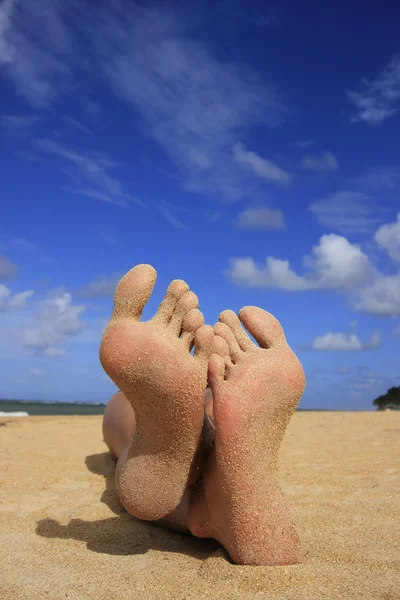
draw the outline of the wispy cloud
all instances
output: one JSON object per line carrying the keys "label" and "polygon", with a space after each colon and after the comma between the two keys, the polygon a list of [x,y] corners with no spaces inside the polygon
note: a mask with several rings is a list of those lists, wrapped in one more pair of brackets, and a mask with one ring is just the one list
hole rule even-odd
{"label": "wispy cloud", "polygon": [[242,198],[247,192],[247,187],[243,182],[243,177],[233,165],[231,149],[240,132],[249,126],[259,123],[274,126],[284,120],[286,108],[280,94],[273,85],[262,83],[257,74],[249,68],[218,59],[206,44],[191,38],[184,24],[174,12],[137,7],[128,14],[107,15],[103,31],[96,30],[93,34],[98,51],[102,57],[102,70],[115,93],[132,104],[142,117],[151,135],[164,149],[179,169],[186,189],[198,192],[218,193],[229,199]]}
{"label": "wispy cloud", "polygon": [[363,191],[368,194],[377,194],[381,198],[384,196],[390,195],[399,191],[400,187],[400,165],[384,165],[382,166],[368,168],[368,170],[355,177],[351,181],[352,185],[357,189]]}
{"label": "wispy cloud", "polygon": [[375,204],[372,198],[366,194],[362,192],[343,190],[327,196],[311,203],[309,209],[323,226],[345,233],[366,233],[375,229],[380,220],[373,216]]}
{"label": "wispy cloud", "polygon": [[27,153],[26,144],[26,140],[32,137],[35,128],[40,121],[40,117],[35,115],[23,114],[18,115],[10,114],[0,116],[0,132],[5,139],[14,145],[19,142],[19,146],[12,150],[18,154]]}
{"label": "wispy cloud", "polygon": [[121,182],[115,178],[111,177],[108,171],[116,165],[105,156],[97,153],[85,154],[75,151],[49,139],[41,139],[33,142],[34,146],[47,154],[51,154],[62,158],[73,165],[72,178],[74,182],[79,181],[79,188],[72,191],[99,200],[120,206],[128,206],[128,201],[142,206],[146,206],[142,201],[135,197],[123,192]]}
{"label": "wispy cloud", "polygon": [[400,110],[400,55],[395,55],[384,69],[380,72],[376,78],[372,80],[362,79],[357,88],[353,91],[347,91],[347,95],[351,103],[356,107],[357,111],[351,118],[351,122],[364,122],[370,125],[378,125],[395,115]]}
{"label": "wispy cloud", "polygon": [[166,221],[174,227],[178,229],[187,229],[186,225],[173,213],[171,207],[164,201],[160,203],[159,208],[162,214]]}
{"label": "wispy cloud", "polygon": [[13,49],[8,39],[9,34],[12,27],[11,20],[11,16],[13,9],[14,4],[14,0],[4,0],[0,6],[0,64],[6,65],[12,61],[13,57]]}
{"label": "wispy cloud", "polygon": [[75,119],[69,116],[65,115],[63,118],[77,129],[91,136],[94,136],[93,132],[88,128],[84,125]]}
{"label": "wispy cloud", "polygon": [[34,243],[29,240],[25,238],[17,237],[7,237],[6,235],[5,242],[0,243],[0,247],[4,245],[6,247],[10,249],[16,250],[22,250],[29,253],[38,252],[38,247]]}
{"label": "wispy cloud", "polygon": [[31,241],[25,238],[5,235],[6,236],[0,236],[0,252],[3,251],[14,255],[21,256],[21,260],[25,261],[26,258],[33,258],[47,263],[52,261],[52,258],[42,253],[39,247]]}
{"label": "wispy cloud", "polygon": [[8,310],[24,308],[28,299],[35,293],[31,290],[15,294],[13,294],[9,288],[2,284],[0,284],[0,311],[8,311]]}
{"label": "wispy cloud", "polygon": [[10,261],[6,256],[0,254],[0,280],[7,280],[13,278],[16,274],[18,270],[18,266]]}
{"label": "wispy cloud", "polygon": [[233,148],[233,156],[235,161],[255,174],[256,176],[271,182],[286,185],[290,183],[292,178],[291,174],[281,168],[274,162],[268,159],[263,158],[256,153],[252,151],[247,150],[245,146],[240,143],[236,143]]}
{"label": "wispy cloud", "polygon": [[44,370],[39,368],[29,368],[27,372],[28,375],[34,377],[44,377],[46,374]]}
{"label": "wispy cloud", "polygon": [[265,208],[248,208],[239,213],[237,220],[237,226],[242,229],[250,230],[254,230],[285,229],[285,220],[282,211],[277,209],[275,210],[264,207]]}
{"label": "wispy cloud", "polygon": [[[61,0],[44,0],[40,3],[5,0],[1,6],[3,65],[18,90],[34,108],[49,108],[59,96],[76,88],[82,75],[93,69],[110,87],[112,92],[132,105],[141,119],[140,125],[166,152],[177,169],[184,189],[198,193],[217,194],[224,199],[233,200],[244,198],[253,192],[248,177],[253,176],[255,187],[260,184],[254,171],[237,169],[232,153],[232,147],[248,128],[257,125],[276,126],[284,121],[288,113],[287,100],[272,82],[263,80],[251,67],[219,58],[209,44],[200,40],[192,27],[195,19],[182,17],[167,5],[154,7],[134,3],[116,2],[99,9],[96,20],[74,0],[66,3]],[[80,26],[86,35],[85,60],[81,59],[79,38],[69,25],[77,5],[80,11]],[[284,181],[284,174],[271,166],[269,179]],[[87,134],[91,130],[68,117],[70,123]]]}
{"label": "wispy cloud", "polygon": [[381,343],[381,336],[379,332],[372,333],[370,340],[362,343],[356,333],[340,333],[328,332],[320,336],[315,337],[311,346],[313,350],[324,351],[363,351],[377,349]]}
{"label": "wispy cloud", "polygon": [[300,140],[299,141],[295,141],[292,145],[300,149],[304,150],[310,148],[314,143],[314,141],[312,140]]}
{"label": "wispy cloud", "polygon": [[339,169],[339,164],[336,158],[332,152],[327,151],[321,154],[304,154],[301,165],[303,169],[322,171],[333,171]]}
{"label": "wispy cloud", "polygon": [[40,117],[36,115],[0,115],[0,122],[3,127],[9,130],[15,130],[19,131],[28,129],[29,131],[40,119]]}
{"label": "wispy cloud", "polygon": [[[0,7],[0,61],[13,81],[18,92],[25,97],[34,108],[46,108],[65,87],[71,74],[67,59],[73,50],[73,44],[70,33],[64,23],[63,16],[67,9],[72,10],[75,4],[74,0],[66,6],[61,0],[41,0],[40,7],[34,2],[17,2],[17,0],[4,0]],[[43,42],[38,44],[38,31]]]}
{"label": "wispy cloud", "polygon": [[117,273],[110,275],[99,275],[96,279],[80,289],[78,292],[81,297],[92,298],[108,298],[112,296],[118,283],[122,276],[122,273]]}
{"label": "wispy cloud", "polygon": [[118,199],[118,198],[91,188],[87,188],[71,189],[65,188],[69,191],[75,194],[98,200],[121,207],[125,208],[129,206],[128,202],[123,199]]}
{"label": "wispy cloud", "polygon": [[96,233],[102,240],[114,246],[119,246],[121,245],[119,240],[118,240],[116,236],[109,234],[109,233],[102,230],[98,230]]}

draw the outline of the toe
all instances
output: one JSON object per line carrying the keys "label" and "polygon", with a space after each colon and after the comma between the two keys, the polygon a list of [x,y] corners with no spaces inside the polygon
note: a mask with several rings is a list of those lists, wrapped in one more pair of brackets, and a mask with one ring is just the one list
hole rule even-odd
{"label": "toe", "polygon": [[278,320],[272,315],[266,311],[258,307],[249,306],[241,309],[239,313],[239,319],[250,333],[257,341],[262,348],[270,348],[279,345],[286,344],[286,341],[283,329]]}
{"label": "toe", "polygon": [[189,311],[185,316],[183,320],[182,327],[182,332],[181,339],[189,351],[192,348],[196,331],[204,324],[204,317],[200,310],[196,308]]}
{"label": "toe", "polygon": [[219,316],[219,321],[223,323],[229,327],[233,333],[241,350],[244,351],[252,349],[255,346],[249,337],[242,327],[238,317],[233,311],[229,310],[224,310]]}
{"label": "toe", "polygon": [[214,340],[215,336],[214,331],[212,327],[208,325],[205,325],[198,329],[195,335],[195,351],[194,355],[197,359],[202,361],[207,362],[210,356],[213,352],[214,346]]}
{"label": "toe", "polygon": [[214,398],[218,393],[218,389],[221,384],[224,380],[225,372],[225,362],[223,358],[219,355],[214,353],[209,357],[208,368],[208,382],[211,388]]}
{"label": "toe", "polygon": [[223,338],[229,347],[229,351],[230,357],[233,363],[236,363],[241,357],[243,353],[232,331],[226,324],[219,322],[214,325],[214,330],[215,334]]}
{"label": "toe", "polygon": [[214,344],[213,354],[217,354],[224,359],[225,366],[226,368],[225,375],[229,374],[233,364],[230,356],[230,352],[228,344],[225,339],[219,336],[220,335],[215,335]]}
{"label": "toe", "polygon": [[222,357],[225,361],[230,361],[230,356],[229,347],[226,341],[221,337],[219,335],[215,335],[214,342],[213,353],[217,354]]}
{"label": "toe", "polygon": [[172,316],[169,324],[169,328],[178,336],[180,335],[182,328],[183,321],[186,314],[191,310],[197,308],[199,303],[197,295],[193,291],[189,291],[184,294],[176,305],[174,312]]}
{"label": "toe", "polygon": [[150,297],[154,287],[157,276],[156,270],[150,265],[142,264],[134,267],[122,278],[117,286],[114,296],[114,303],[113,318],[131,318],[140,319],[143,309]]}
{"label": "toe", "polygon": [[158,310],[156,314],[153,318],[153,320],[166,324],[170,322],[171,318],[174,313],[175,308],[181,298],[189,289],[189,287],[187,283],[181,280],[175,280],[171,282],[168,288],[164,298],[160,305]]}

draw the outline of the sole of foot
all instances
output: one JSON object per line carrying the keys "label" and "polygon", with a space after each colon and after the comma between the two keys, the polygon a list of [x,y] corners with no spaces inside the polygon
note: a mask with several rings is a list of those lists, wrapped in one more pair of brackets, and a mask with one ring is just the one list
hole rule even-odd
{"label": "sole of foot", "polygon": [[[283,565],[298,562],[299,541],[278,480],[278,452],[287,426],[304,390],[305,384],[304,372],[297,358],[288,345],[279,322],[270,314],[258,307],[244,307],[238,317],[231,311],[224,311],[214,327],[214,332],[225,340],[225,350],[210,357],[208,378],[213,394],[213,407],[215,423],[215,445],[210,457],[201,486],[193,500],[189,516],[189,528],[196,537],[211,537],[218,540],[226,549],[235,563],[257,565]],[[242,328],[241,322],[257,341],[256,345]]]}
{"label": "sole of foot", "polygon": [[[152,294],[156,279],[156,270],[149,265],[138,265],[126,274],[119,283],[115,293],[113,314],[104,334],[100,348],[100,360],[104,370],[125,395],[134,410],[137,428],[132,440],[124,455],[120,457],[116,475],[117,491],[123,505],[130,514],[145,520],[157,520],[169,514],[179,505],[186,487],[191,466],[201,439],[204,413],[203,397],[206,386],[209,355],[215,350],[215,335],[212,327],[203,325],[203,314],[197,308],[199,300],[184,281],[176,280],[171,283],[155,316],[147,322],[140,321],[143,309]],[[194,345],[194,355],[190,353]]]}

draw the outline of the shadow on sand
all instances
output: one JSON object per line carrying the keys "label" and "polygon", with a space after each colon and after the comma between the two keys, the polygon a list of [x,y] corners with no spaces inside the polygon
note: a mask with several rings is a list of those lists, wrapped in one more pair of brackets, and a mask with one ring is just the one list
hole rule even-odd
{"label": "shadow on sand", "polygon": [[50,518],[40,520],[37,525],[36,532],[39,536],[48,538],[73,539],[86,542],[88,550],[96,552],[114,555],[127,555],[144,554],[150,550],[157,550],[165,552],[174,552],[189,555],[195,558],[204,559],[221,546],[213,540],[199,540],[190,535],[186,535],[171,531],[150,523],[136,519],[127,513],[119,502],[114,483],[115,462],[108,452],[86,456],[85,463],[91,473],[104,476],[105,489],[101,496],[100,501],[108,506],[116,517],[93,521],[87,521],[80,519],[71,519],[67,525],[63,525]]}

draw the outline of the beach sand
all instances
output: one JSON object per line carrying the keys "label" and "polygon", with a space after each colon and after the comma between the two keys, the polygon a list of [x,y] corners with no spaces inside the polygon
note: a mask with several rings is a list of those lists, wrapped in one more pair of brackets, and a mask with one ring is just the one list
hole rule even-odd
{"label": "beach sand", "polygon": [[400,594],[400,413],[300,413],[295,414],[287,433],[281,455],[281,478],[302,542],[301,563],[291,567],[253,567],[233,565],[216,542],[180,535],[134,519],[123,511],[116,496],[113,478],[114,465],[101,438],[101,417],[36,417],[0,420],[0,599],[120,600],[125,599],[218,600],[242,599],[299,600],[306,599],[399,600]]}

